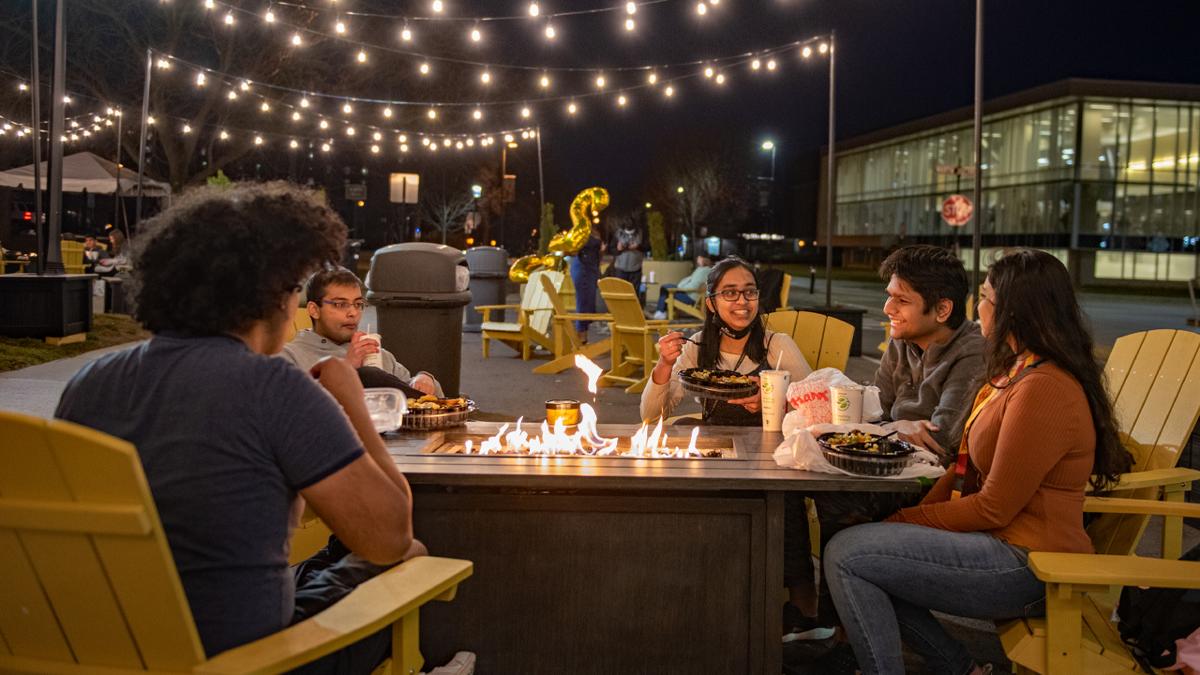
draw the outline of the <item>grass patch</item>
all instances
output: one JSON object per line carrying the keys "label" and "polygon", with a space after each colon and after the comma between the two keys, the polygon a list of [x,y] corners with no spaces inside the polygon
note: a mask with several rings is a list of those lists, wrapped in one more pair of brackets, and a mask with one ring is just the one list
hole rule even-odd
{"label": "grass patch", "polygon": [[150,337],[150,333],[144,330],[139,323],[127,315],[98,314],[93,317],[92,329],[84,342],[60,346],[47,345],[43,339],[35,338],[16,338],[0,337],[0,372],[9,371],[73,356],[96,349],[132,342]]}

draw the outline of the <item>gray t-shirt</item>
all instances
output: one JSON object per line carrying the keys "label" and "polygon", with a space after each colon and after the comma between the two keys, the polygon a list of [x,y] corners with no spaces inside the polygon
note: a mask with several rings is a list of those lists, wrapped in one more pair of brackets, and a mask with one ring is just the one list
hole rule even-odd
{"label": "gray t-shirt", "polygon": [[205,651],[211,655],[275,632],[290,624],[294,602],[294,579],[288,567],[289,515],[299,491],[340,470],[363,454],[363,447],[340,406],[310,376],[282,360],[256,354],[235,337],[191,337],[161,333],[142,345],[106,356],[85,367],[68,383],[54,415],[124,439],[136,446]]}

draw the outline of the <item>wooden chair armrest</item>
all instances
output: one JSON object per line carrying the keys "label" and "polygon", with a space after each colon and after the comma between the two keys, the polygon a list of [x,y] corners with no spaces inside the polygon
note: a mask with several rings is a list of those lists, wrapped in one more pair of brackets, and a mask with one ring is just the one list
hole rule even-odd
{"label": "wooden chair armrest", "polygon": [[1119,491],[1150,487],[1156,487],[1196,481],[1200,481],[1200,470],[1182,467],[1151,470],[1121,474],[1117,485],[1109,489],[1113,491]]}
{"label": "wooden chair armrest", "polygon": [[612,321],[612,315],[599,313],[563,313],[554,315],[556,319],[575,321]]}
{"label": "wooden chair armrest", "polygon": [[501,304],[497,305],[479,305],[474,308],[479,311],[490,310],[497,310],[520,309],[520,304]]}
{"label": "wooden chair armrest", "polygon": [[269,636],[221,653],[196,668],[194,672],[211,674],[240,673],[274,673],[287,671],[326,655],[379,631],[432,600],[446,596],[474,572],[471,561],[434,557],[418,557],[395,567],[363,583],[344,599],[318,615]]}
{"label": "wooden chair armrest", "polygon": [[1200,563],[1193,561],[1163,560],[1135,556],[1034,552],[1029,555],[1029,563],[1037,578],[1048,583],[1112,586],[1145,586],[1165,588],[1200,589]]}
{"label": "wooden chair armrest", "polygon": [[1154,515],[1170,517],[1200,518],[1200,504],[1146,499],[1086,497],[1083,508],[1084,512],[1148,515]]}

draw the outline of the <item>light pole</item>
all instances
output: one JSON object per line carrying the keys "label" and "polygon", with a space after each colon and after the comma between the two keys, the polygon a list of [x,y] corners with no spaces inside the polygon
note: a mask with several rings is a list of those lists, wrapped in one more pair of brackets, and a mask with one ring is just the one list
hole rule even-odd
{"label": "light pole", "polygon": [[775,168],[776,146],[772,140],[766,140],[761,145],[761,150],[770,151],[771,163],[770,179],[773,184],[775,177]]}

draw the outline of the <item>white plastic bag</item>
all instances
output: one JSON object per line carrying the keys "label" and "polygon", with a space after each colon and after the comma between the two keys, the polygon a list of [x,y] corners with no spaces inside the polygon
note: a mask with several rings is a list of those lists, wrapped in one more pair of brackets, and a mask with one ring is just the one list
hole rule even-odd
{"label": "white plastic bag", "polygon": [[[856,383],[836,368],[825,368],[813,372],[803,379],[789,385],[787,395],[789,405],[792,410],[786,417],[792,418],[793,428],[831,422],[831,409],[829,387],[837,385],[851,385]],[[785,418],[785,435],[787,435],[787,419]]]}

